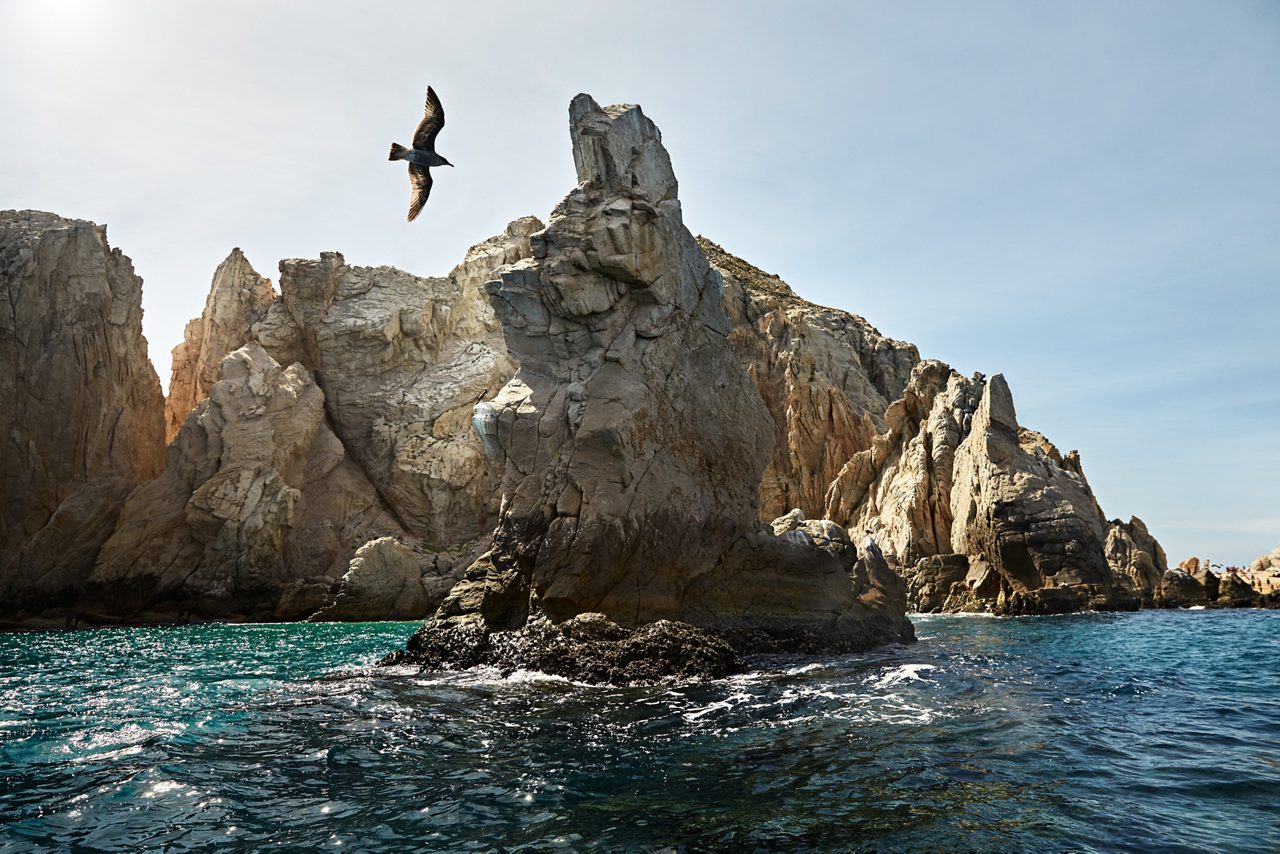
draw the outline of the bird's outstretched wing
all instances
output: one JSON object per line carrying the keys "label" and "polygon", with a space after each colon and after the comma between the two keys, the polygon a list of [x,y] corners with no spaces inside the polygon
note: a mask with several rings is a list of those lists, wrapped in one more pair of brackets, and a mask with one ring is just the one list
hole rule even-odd
{"label": "bird's outstretched wing", "polygon": [[434,151],[435,140],[445,123],[445,115],[441,102],[433,89],[429,86],[427,90],[424,115],[414,134],[412,146],[416,149]]}
{"label": "bird's outstretched wing", "polygon": [[429,169],[410,162],[408,170],[412,191],[407,219],[410,223],[419,215],[429,196],[433,182]]}

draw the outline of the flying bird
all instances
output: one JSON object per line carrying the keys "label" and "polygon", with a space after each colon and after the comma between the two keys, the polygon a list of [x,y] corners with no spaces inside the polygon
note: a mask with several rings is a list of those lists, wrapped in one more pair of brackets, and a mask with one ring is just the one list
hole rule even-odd
{"label": "flying bird", "polygon": [[430,85],[427,90],[424,114],[413,136],[412,148],[407,148],[397,143],[392,143],[389,157],[390,161],[403,160],[408,161],[408,171],[412,191],[407,220],[412,222],[420,213],[428,198],[433,182],[430,172],[432,166],[453,166],[449,161],[435,152],[435,141],[445,122],[445,115],[441,102]]}

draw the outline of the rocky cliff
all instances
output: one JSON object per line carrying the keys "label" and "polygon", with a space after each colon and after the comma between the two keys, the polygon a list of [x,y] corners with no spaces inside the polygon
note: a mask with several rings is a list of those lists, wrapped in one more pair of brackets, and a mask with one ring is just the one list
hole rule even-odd
{"label": "rocky cliff", "polygon": [[69,600],[92,567],[102,543],[113,527],[123,499],[137,482],[156,476],[164,462],[163,399],[141,329],[141,280],[134,274],[131,261],[107,242],[105,229],[92,223],[34,211],[0,211],[0,288],[4,295],[0,324],[0,430],[4,439],[0,465],[0,611],[41,608]]}
{"label": "rocky cliff", "polygon": [[503,505],[492,548],[450,595],[415,646],[428,649],[430,634],[479,621],[487,631],[522,629],[533,615],[558,623],[585,613],[597,613],[624,626],[674,619],[726,632],[795,639],[829,648],[857,648],[912,636],[893,582],[874,575],[851,579],[851,560],[819,547],[807,536],[781,537],[758,522],[758,492],[765,467],[773,457],[777,426],[732,342],[721,279],[682,222],[676,179],[657,127],[635,106],[601,107],[582,94],[570,106],[570,129],[579,184],[553,211],[547,229],[532,236],[532,257],[502,269],[486,287],[518,372],[496,397],[475,406],[475,423],[494,459],[504,464]]}
{"label": "rocky cliff", "polygon": [[875,436],[885,429],[884,413],[890,402],[901,397],[919,354],[914,345],[884,337],[862,317],[810,303],[798,297],[785,282],[734,256],[706,238],[698,238],[698,244],[723,281],[722,303],[732,325],[729,337],[762,397],[774,426],[773,452],[760,482],[759,517],[766,522],[797,508],[810,518],[823,515],[828,488],[846,462],[857,453],[869,448]]}
{"label": "rocky cliff", "polygon": [[[1069,610],[1131,608],[1139,605],[1128,570],[1154,581],[1153,549],[1163,563],[1163,555],[1140,522],[1112,530],[1093,497],[1076,453],[1063,455],[1045,437],[1018,424],[1011,394],[1002,376],[965,378],[938,361],[917,364],[902,398],[892,404],[884,416],[889,429],[844,467],[828,492],[827,516],[854,531],[866,532],[895,557],[908,581],[913,607],[929,610],[992,610],[1003,613],[1037,613]],[[1126,571],[1119,576],[1106,558],[1110,532],[1110,550]],[[1144,548],[1150,568],[1136,555]]]}
{"label": "rocky cliff", "polygon": [[404,536],[404,532],[326,422],[324,394],[303,366],[282,367],[253,341],[222,359],[219,379],[190,414],[168,450],[165,472],[131,494],[87,584],[90,599],[111,614],[135,618],[147,609],[206,617],[242,615],[269,619],[287,583],[309,577],[337,579],[358,546],[378,536]]}
{"label": "rocky cliff", "polygon": [[237,249],[218,269],[202,316],[188,324],[184,343],[177,348],[169,417],[183,420],[169,448],[165,472],[131,496],[89,582],[89,600],[109,614],[223,616],[346,619],[423,617],[437,606],[496,521],[498,469],[488,461],[470,423],[474,403],[497,390],[513,373],[497,323],[478,286],[494,268],[529,254],[528,235],[542,225],[530,218],[514,222],[503,234],[477,245],[448,277],[421,278],[387,267],[350,267],[338,253],[282,262],[279,297]]}
{"label": "rocky cliff", "polygon": [[254,339],[253,329],[267,314],[277,297],[270,281],[256,273],[240,249],[236,247],[217,269],[201,316],[187,323],[182,342],[172,350],[171,375],[165,406],[166,442],[172,442],[188,416],[198,403],[208,397],[210,388],[218,379],[221,362],[226,355]]}

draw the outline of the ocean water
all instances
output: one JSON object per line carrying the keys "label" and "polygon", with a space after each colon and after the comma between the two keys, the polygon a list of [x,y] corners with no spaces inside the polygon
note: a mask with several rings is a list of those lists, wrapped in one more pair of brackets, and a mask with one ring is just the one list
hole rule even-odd
{"label": "ocean water", "polygon": [[414,624],[200,626],[0,635],[0,850],[179,850],[223,844],[242,849],[513,850],[1220,851],[1280,851],[1280,611],[1229,611],[1082,615],[1041,618],[919,617],[917,645],[831,659],[767,658],[750,674],[719,682],[655,688],[590,687],[525,673],[504,681],[489,673],[423,675],[369,666],[408,637]]}

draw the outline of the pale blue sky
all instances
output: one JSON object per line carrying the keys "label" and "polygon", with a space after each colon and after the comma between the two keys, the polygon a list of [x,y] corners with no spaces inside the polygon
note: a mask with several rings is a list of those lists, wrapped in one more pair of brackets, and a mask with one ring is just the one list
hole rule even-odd
{"label": "pale blue sky", "polygon": [[[339,250],[354,264],[393,264],[420,274],[443,274],[476,242],[521,214],[545,215],[574,182],[565,117],[570,97],[585,90],[604,103],[639,102],[662,129],[678,173],[688,226],[787,280],[806,298],[852,311],[963,371],[1003,372],[1010,379],[1021,422],[1082,453],[1086,472],[1109,516],[1142,516],[1176,561],[1191,554],[1240,564],[1280,541],[1280,1],[1211,2],[545,3],[172,3],[6,0],[0,8],[0,208],[31,207],[107,223],[111,242],[132,257],[145,283],[146,334],[163,381],[184,321],[200,312],[214,266],[236,245],[272,279],[278,259]],[[442,171],[423,217],[405,224],[408,189],[402,166],[385,161],[390,141],[409,142],[427,82],[441,94],[449,119],[437,146],[457,167]]]}

